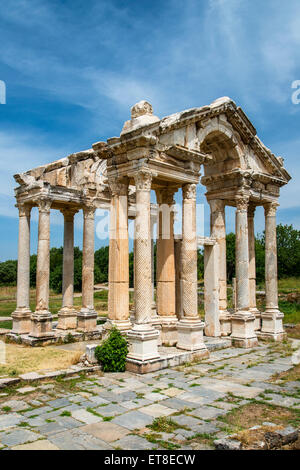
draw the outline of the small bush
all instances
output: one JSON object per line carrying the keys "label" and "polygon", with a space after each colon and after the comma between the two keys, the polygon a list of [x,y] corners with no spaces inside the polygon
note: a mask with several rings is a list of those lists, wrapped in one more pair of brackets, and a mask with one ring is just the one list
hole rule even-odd
{"label": "small bush", "polygon": [[95,350],[95,356],[99,363],[101,363],[104,372],[124,372],[126,363],[126,357],[128,353],[128,349],[126,340],[122,336],[119,330],[113,327],[108,338],[101,345],[97,346]]}

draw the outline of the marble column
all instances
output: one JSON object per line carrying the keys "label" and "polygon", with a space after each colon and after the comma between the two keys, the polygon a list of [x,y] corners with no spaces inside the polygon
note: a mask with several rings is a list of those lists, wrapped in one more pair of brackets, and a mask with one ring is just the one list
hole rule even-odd
{"label": "marble column", "polygon": [[192,351],[197,351],[200,355],[207,356],[208,352],[203,340],[203,335],[204,323],[200,318],[198,314],[197,270],[197,245],[196,222],[196,184],[187,184],[182,187],[183,198],[182,221],[182,274],[181,278],[182,288],[182,305],[183,317],[178,323],[178,339],[177,348]]}
{"label": "marble column", "polygon": [[109,286],[108,309],[108,320],[104,327],[108,329],[116,326],[119,330],[126,331],[131,328],[131,323],[129,317],[129,255],[128,232],[128,180],[122,181],[110,178],[109,183],[111,194],[110,225],[109,242]]}
{"label": "marble column", "polygon": [[181,282],[182,260],[182,253],[181,255],[182,247],[182,239],[180,235],[179,237],[175,237],[174,242],[175,269],[175,305],[176,315],[179,321],[183,317],[182,306],[182,289]]}
{"label": "marble column", "polygon": [[265,312],[261,313],[262,323],[261,331],[259,334],[259,338],[266,339],[271,339],[275,341],[281,341],[285,336],[283,325],[283,319],[284,315],[279,311],[278,304],[277,255],[276,217],[276,213],[278,205],[278,202],[272,202],[264,205],[265,213],[265,279],[266,307]]}
{"label": "marble column", "polygon": [[54,336],[52,328],[52,316],[49,310],[49,290],[50,268],[50,216],[51,200],[43,199],[38,202],[39,214],[38,241],[37,262],[36,285],[36,309],[32,316],[32,322],[30,336],[37,338],[50,337]]}
{"label": "marble column", "polygon": [[250,310],[255,316],[255,329],[256,331],[261,329],[261,312],[257,309],[256,302],[256,271],[255,248],[255,241],[254,218],[256,206],[249,203],[248,212],[248,226],[249,248],[249,304]]}
{"label": "marble column", "polygon": [[136,193],[135,246],[135,256],[134,260],[135,266],[135,323],[133,328],[129,331],[128,336],[130,344],[130,350],[128,355],[128,359],[142,362],[159,358],[157,347],[157,342],[159,334],[153,327],[151,323],[152,311],[152,278],[151,255],[151,237],[150,214],[150,196],[152,177],[150,169],[139,170],[135,175]]}
{"label": "marble column", "polygon": [[257,345],[257,338],[255,332],[255,316],[249,309],[249,263],[248,230],[248,198],[242,196],[236,199],[236,286],[236,311],[232,316],[232,332],[231,336],[233,345],[238,347],[249,348]]}
{"label": "marble column", "polygon": [[74,216],[79,211],[67,208],[61,211],[64,217],[64,237],[63,260],[63,294],[62,307],[58,313],[58,323],[57,328],[63,330],[76,329],[77,325],[77,315],[78,313],[74,307],[74,298],[73,300],[74,292]]}
{"label": "marble column", "polygon": [[95,228],[94,224],[95,214],[95,206],[84,206],[83,211],[84,222],[83,233],[83,248],[82,271],[82,307],[77,317],[77,328],[79,331],[88,332],[95,331],[97,324],[97,313],[94,308],[94,246]]}
{"label": "marble column", "polygon": [[16,309],[12,314],[13,325],[12,332],[18,334],[28,334],[31,329],[31,319],[30,298],[30,220],[31,206],[29,205],[20,203],[17,206],[19,210],[19,231],[18,254],[17,290],[17,302]]}
{"label": "marble column", "polygon": [[175,267],[174,244],[174,212],[173,208],[174,204],[174,189],[165,188],[156,191],[159,210],[157,248],[156,258],[157,258],[156,270],[157,276],[157,298],[156,302],[157,308],[157,313],[159,317],[161,326],[161,339],[163,345],[174,346],[177,342],[177,324],[178,320],[175,311]]}
{"label": "marble column", "polygon": [[210,223],[211,237],[215,238],[219,246],[219,316],[221,336],[226,336],[231,334],[231,315],[227,309],[227,270],[226,247],[226,235],[225,212],[225,201],[218,199],[213,200],[209,200],[210,208]]}
{"label": "marble column", "polygon": [[205,320],[205,335],[209,337],[221,337],[221,327],[219,317],[219,246],[217,242],[213,244],[208,244],[204,246],[204,298]]}

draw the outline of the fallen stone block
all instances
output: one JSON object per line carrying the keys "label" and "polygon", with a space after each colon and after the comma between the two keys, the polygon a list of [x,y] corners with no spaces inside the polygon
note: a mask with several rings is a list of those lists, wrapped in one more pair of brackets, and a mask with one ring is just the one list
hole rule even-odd
{"label": "fallen stone block", "polygon": [[269,448],[279,448],[285,445],[290,444],[297,441],[299,432],[298,430],[290,426],[289,426],[284,429],[265,433],[265,439],[267,443]]}
{"label": "fallen stone block", "polygon": [[242,446],[241,442],[236,440],[230,439],[219,439],[214,441],[215,448],[218,450],[241,450]]}

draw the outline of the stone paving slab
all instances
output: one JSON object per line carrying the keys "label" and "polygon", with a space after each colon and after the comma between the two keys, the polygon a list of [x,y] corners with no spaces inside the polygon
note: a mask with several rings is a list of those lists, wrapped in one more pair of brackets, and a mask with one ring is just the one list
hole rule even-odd
{"label": "stone paving slab", "polygon": [[10,446],[14,446],[30,442],[35,441],[38,439],[36,438],[42,437],[34,432],[24,429],[19,429],[21,428],[17,429],[13,429],[9,431],[2,432],[1,435],[1,442],[3,445]]}
{"label": "stone paving slab", "polygon": [[111,450],[114,448],[107,443],[95,437],[90,434],[84,432],[80,429],[72,429],[74,430],[59,432],[61,433],[54,434],[49,437],[49,441],[60,449],[63,450]]}
{"label": "stone paving slab", "polygon": [[118,416],[112,420],[112,422],[119,425],[131,430],[139,429],[143,428],[148,425],[152,424],[153,420],[153,418],[145,414],[138,411],[131,411],[127,413],[119,416]]}
{"label": "stone paving slab", "polygon": [[174,410],[163,405],[159,404],[153,404],[148,406],[140,408],[139,407],[139,412],[145,413],[145,414],[154,417],[152,418],[157,418],[163,416],[168,416],[174,413]]}
{"label": "stone paving slab", "polygon": [[78,410],[72,412],[72,417],[83,423],[88,424],[98,423],[104,419],[91,413],[83,409],[80,409]]}
{"label": "stone paving slab", "polygon": [[52,450],[59,450],[59,448],[46,439],[42,439],[44,440],[38,440],[34,442],[26,444],[19,445],[12,447],[12,450],[47,450],[45,451]]}
{"label": "stone paving slab", "polygon": [[9,428],[13,427],[17,425],[23,420],[21,415],[20,415],[16,413],[8,413],[10,414],[0,416],[0,431],[5,430]]}
{"label": "stone paving slab", "polygon": [[100,423],[90,424],[81,428],[82,431],[95,437],[106,442],[110,443],[120,439],[128,435],[130,431],[114,423],[110,422],[102,422]]}
{"label": "stone paving slab", "polygon": [[151,443],[145,439],[139,436],[134,435],[131,435],[124,437],[121,439],[114,442],[114,447],[119,449],[128,450],[147,450],[156,449],[159,447],[155,444]]}

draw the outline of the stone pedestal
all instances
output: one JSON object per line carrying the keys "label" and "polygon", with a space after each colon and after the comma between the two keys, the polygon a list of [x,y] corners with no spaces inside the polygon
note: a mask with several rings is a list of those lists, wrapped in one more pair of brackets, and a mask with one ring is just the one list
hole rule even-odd
{"label": "stone pedestal", "polygon": [[91,206],[85,206],[83,210],[84,217],[83,240],[83,250],[82,273],[82,308],[77,317],[77,330],[85,332],[89,332],[96,330],[97,322],[97,313],[94,308],[94,229],[94,223],[95,207]]}
{"label": "stone pedestal", "polygon": [[285,336],[283,325],[283,319],[284,315],[279,311],[278,304],[277,255],[276,219],[276,212],[278,204],[274,202],[265,205],[265,278],[266,304],[266,310],[261,314],[262,324],[261,331],[258,335],[260,339],[268,339],[276,341],[281,341]]}
{"label": "stone pedestal", "polygon": [[39,201],[39,221],[38,242],[37,265],[36,292],[36,310],[32,315],[31,329],[30,336],[38,338],[49,337],[55,336],[52,327],[52,316],[49,310],[49,289],[50,267],[50,216],[51,200],[46,199]]}
{"label": "stone pedestal", "polygon": [[128,339],[130,344],[129,351],[127,358],[132,359],[143,362],[158,359],[159,355],[157,349],[157,344],[159,332],[150,325],[146,324],[136,324],[127,334]]}
{"label": "stone pedestal", "polygon": [[176,316],[160,316],[159,318],[161,333],[161,344],[167,346],[175,346],[178,340],[178,332],[177,330],[178,320]]}
{"label": "stone pedestal", "polygon": [[17,206],[19,209],[19,232],[18,255],[17,293],[17,308],[12,314],[13,326],[12,333],[19,334],[26,334],[30,332],[31,328],[30,292],[30,218],[31,206],[20,204]]}
{"label": "stone pedestal", "polygon": [[32,311],[28,308],[17,307],[15,311],[13,312],[11,316],[13,321],[13,324],[12,333],[19,334],[19,335],[24,334],[28,334],[31,330],[31,319]]}
{"label": "stone pedestal", "polygon": [[236,201],[237,208],[236,213],[236,311],[232,316],[232,330],[231,337],[233,345],[238,347],[249,348],[258,344],[257,337],[255,333],[255,316],[249,311],[249,259],[248,236],[248,225],[247,221],[248,201],[248,197],[240,196]]}
{"label": "stone pedestal", "polygon": [[203,350],[204,355],[208,356],[209,354],[203,340],[203,332],[205,324],[201,320],[184,318],[179,321],[177,325],[178,337],[177,348],[190,351],[196,351]]}
{"label": "stone pedestal", "polygon": [[52,316],[49,311],[45,310],[46,311],[37,311],[32,314],[31,318],[32,322],[31,323],[31,329],[30,336],[37,338],[52,338],[55,336],[52,327]]}
{"label": "stone pedestal", "polygon": [[62,307],[58,313],[58,322],[57,329],[67,330],[72,329],[76,329],[77,325],[77,312],[73,305],[74,283],[74,216],[77,210],[68,209],[60,211],[64,214],[64,238],[63,261],[63,298]]}
{"label": "stone pedestal", "polygon": [[231,332],[231,316],[227,308],[227,278],[226,255],[226,234],[225,211],[225,202],[219,198],[214,200],[209,200],[210,208],[210,218],[211,236],[215,238],[219,247],[219,256],[218,260],[219,274],[219,319],[221,336],[228,336]]}
{"label": "stone pedestal", "polygon": [[232,332],[231,337],[233,346],[243,348],[251,348],[257,346],[258,343],[257,338],[255,331],[255,317],[251,312],[247,311],[243,312],[239,311],[232,316]]}
{"label": "stone pedestal", "polygon": [[77,319],[77,329],[78,331],[87,332],[91,332],[96,330],[97,324],[97,312],[88,308],[84,309],[83,307],[79,313],[78,312]]}

